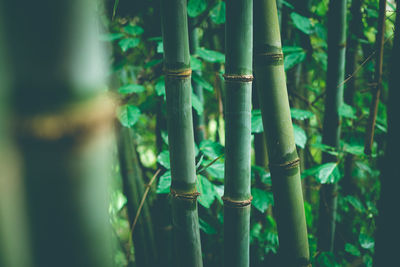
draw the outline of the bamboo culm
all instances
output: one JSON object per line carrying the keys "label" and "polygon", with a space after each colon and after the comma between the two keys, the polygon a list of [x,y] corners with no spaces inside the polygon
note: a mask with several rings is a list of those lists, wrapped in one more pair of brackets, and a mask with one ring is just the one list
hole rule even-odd
{"label": "bamboo culm", "polygon": [[103,53],[98,34],[96,11],[98,7],[96,1],[88,0],[77,0],[43,1],[39,4],[31,1],[0,1],[4,8],[5,32],[8,58],[10,63],[8,67],[12,97],[15,132],[14,136],[20,156],[20,173],[24,183],[30,239],[29,245],[32,253],[31,267],[55,266],[64,267],[112,267],[112,243],[108,212],[108,179],[111,175],[109,167],[111,162],[112,128],[114,117],[114,105],[108,97],[99,95],[105,83]]}
{"label": "bamboo culm", "polygon": [[398,225],[398,220],[393,217],[398,209],[398,182],[399,180],[398,165],[400,146],[399,135],[400,137],[400,128],[398,116],[400,113],[400,106],[398,102],[400,98],[400,91],[398,90],[400,83],[400,15],[400,8],[397,4],[396,13],[396,18],[394,35],[394,39],[391,58],[391,71],[389,81],[389,92],[387,116],[388,123],[387,134],[387,141],[384,159],[382,162],[380,198],[378,204],[378,208],[379,212],[377,220],[376,245],[374,259],[374,266],[385,266],[392,262],[398,261],[398,238],[400,235],[400,229]]}
{"label": "bamboo culm", "polygon": [[226,43],[225,89],[226,90],[224,111],[225,119],[225,164],[224,215],[224,267],[248,267],[250,260],[249,256],[250,244],[250,212],[251,208],[250,171],[251,127],[251,108],[252,72],[252,25],[253,21],[252,16],[253,9],[252,0],[227,0],[226,5],[226,16],[225,39]]}
{"label": "bamboo culm", "polygon": [[167,106],[167,123],[172,180],[171,185],[173,233],[173,256],[174,266],[181,267],[199,267],[203,266],[202,259],[197,207],[197,197],[194,143],[191,97],[191,77],[187,13],[187,0],[161,0],[162,31],[164,50],[164,64]]}
{"label": "bamboo culm", "polygon": [[[340,124],[339,109],[343,102],[343,86],[345,62],[345,56],[346,36],[345,32],[346,24],[346,0],[331,0],[329,3],[328,20],[328,62],[325,107],[322,141],[325,144],[337,148],[339,147],[340,134],[341,130]],[[336,221],[337,200],[338,188],[337,183],[331,184],[322,184],[320,191],[319,215],[318,228],[318,249],[322,251],[333,251]],[[323,153],[322,158],[322,163],[337,162],[337,157],[327,153]]]}
{"label": "bamboo culm", "polygon": [[275,205],[274,213],[277,218],[277,222],[279,241],[279,266],[309,266],[309,250],[299,166],[299,160],[296,149],[287,92],[279,27],[276,4],[275,0],[254,0],[254,56],[255,76],[259,94],[264,128],[265,132]]}

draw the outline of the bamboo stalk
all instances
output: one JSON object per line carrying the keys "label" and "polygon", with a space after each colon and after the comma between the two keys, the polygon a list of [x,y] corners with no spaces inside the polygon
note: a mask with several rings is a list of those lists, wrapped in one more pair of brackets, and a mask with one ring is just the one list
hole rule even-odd
{"label": "bamboo stalk", "polygon": [[104,86],[103,55],[99,40],[96,14],[97,2],[90,0],[72,1],[68,0],[35,2],[26,1],[3,1],[5,26],[12,94],[12,104],[14,108],[14,136],[19,148],[21,164],[20,168],[26,190],[27,220],[31,242],[33,267],[53,266],[66,267],[108,267],[112,265],[111,247],[112,243],[108,214],[108,179],[110,175],[110,155],[112,140],[112,123],[114,119],[114,105],[109,98],[97,96]]}
{"label": "bamboo stalk", "polygon": [[400,235],[400,229],[398,226],[398,220],[393,219],[393,214],[398,208],[398,183],[399,179],[398,168],[398,153],[400,149],[400,144],[399,140],[400,132],[400,126],[398,117],[400,113],[400,106],[397,101],[400,97],[400,93],[398,89],[400,84],[400,36],[399,32],[400,26],[400,8],[397,4],[393,48],[392,48],[389,89],[387,116],[388,123],[387,140],[384,159],[382,163],[380,198],[378,204],[379,213],[377,220],[376,245],[374,259],[374,266],[385,266],[389,262],[395,262],[398,257],[397,242]]}
{"label": "bamboo stalk", "polygon": [[309,254],[306,223],[300,177],[299,160],[296,149],[288,99],[285,77],[277,12],[275,0],[254,0],[254,15],[255,21],[254,26],[255,40],[254,47],[255,71],[257,86],[259,92],[262,115],[267,144],[268,155],[272,181],[272,186],[275,202],[275,208],[274,213],[277,217],[277,222],[279,241],[279,266],[309,266]]}
{"label": "bamboo stalk", "polygon": [[[137,228],[135,232],[131,231],[131,237],[134,243],[135,253],[135,261],[138,266],[155,266],[157,263],[158,256],[154,237],[152,220],[151,220],[149,208],[147,202],[142,202],[143,196],[147,195],[148,190],[144,188],[142,172],[139,165],[135,147],[133,140],[132,130],[125,127],[120,127],[119,132],[118,150],[121,173],[123,184],[124,193],[127,199],[128,216],[133,229],[136,224]],[[142,216],[139,219],[138,215],[143,208]]]}
{"label": "bamboo stalk", "polygon": [[[328,20],[328,63],[324,121],[323,126],[323,132],[322,143],[339,149],[339,144],[341,128],[340,126],[341,122],[338,111],[343,101],[343,88],[345,56],[346,36],[345,32],[346,22],[346,0],[331,0],[329,3]],[[337,196],[337,183],[332,184],[322,184],[320,192],[319,219],[318,226],[318,249],[322,251],[333,251],[336,222]],[[327,153],[323,153],[322,162],[324,163],[337,161],[337,157]]]}
{"label": "bamboo stalk", "polygon": [[224,215],[224,266],[235,267],[244,267],[249,266],[249,253],[250,249],[249,242],[251,201],[250,178],[251,125],[251,112],[252,68],[252,49],[253,33],[252,26],[253,22],[252,13],[253,4],[251,0],[227,0],[226,4],[225,49],[226,53],[225,80],[225,88],[226,92],[225,99],[225,164]]}
{"label": "bamboo stalk", "polygon": [[386,13],[386,0],[379,0],[379,11],[377,32],[376,39],[376,56],[375,69],[374,86],[372,92],[372,98],[368,120],[365,139],[365,145],[364,152],[366,155],[370,155],[372,151],[373,140],[379,101],[380,95],[382,88],[382,72],[383,62],[384,40],[385,27]]}
{"label": "bamboo stalk", "polygon": [[164,69],[166,78],[167,120],[172,180],[171,186],[174,251],[174,266],[183,267],[191,266],[196,267],[202,267],[202,259],[197,207],[197,197],[195,165],[194,140],[191,99],[191,76],[188,31],[186,0],[162,0],[161,3],[163,43],[164,47]]}

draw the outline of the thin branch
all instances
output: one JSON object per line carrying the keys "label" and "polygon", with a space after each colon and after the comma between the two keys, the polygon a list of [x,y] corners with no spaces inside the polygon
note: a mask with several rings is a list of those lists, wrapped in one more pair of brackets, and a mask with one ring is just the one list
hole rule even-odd
{"label": "thin branch", "polygon": [[141,211],[147,196],[152,184],[158,175],[160,173],[161,169],[158,169],[151,179],[149,183],[146,186],[146,188],[141,200],[138,210],[137,210],[135,218],[132,224],[132,226],[130,232],[130,238],[129,243],[132,244],[132,240],[133,232],[137,223],[139,217],[141,213]]}

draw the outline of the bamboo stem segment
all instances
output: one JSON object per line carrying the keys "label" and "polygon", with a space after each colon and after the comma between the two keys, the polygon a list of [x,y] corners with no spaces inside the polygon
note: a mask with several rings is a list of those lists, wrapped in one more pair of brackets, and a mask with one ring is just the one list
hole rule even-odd
{"label": "bamboo stem segment", "polygon": [[162,31],[164,50],[164,61],[167,107],[167,121],[172,178],[171,187],[172,205],[174,266],[181,267],[191,266],[198,267],[203,266],[202,259],[199,226],[197,208],[197,198],[194,143],[191,97],[191,78],[187,14],[187,0],[161,0]]}
{"label": "bamboo stem segment", "polygon": [[252,25],[253,21],[252,14],[253,5],[252,0],[227,0],[226,5],[226,25],[225,29],[226,51],[226,71],[224,76],[226,89],[225,106],[225,170],[224,211],[224,266],[235,267],[249,267],[250,260],[249,255],[250,251],[250,212],[251,208],[250,173],[251,130],[251,110],[252,70],[252,42],[253,36]]}
{"label": "bamboo stem segment", "polygon": [[254,58],[255,74],[265,132],[272,183],[272,188],[275,201],[275,213],[277,217],[277,222],[279,241],[279,256],[280,266],[309,266],[309,255],[307,231],[305,217],[299,165],[299,160],[296,149],[285,78],[277,9],[275,0],[254,0]]}

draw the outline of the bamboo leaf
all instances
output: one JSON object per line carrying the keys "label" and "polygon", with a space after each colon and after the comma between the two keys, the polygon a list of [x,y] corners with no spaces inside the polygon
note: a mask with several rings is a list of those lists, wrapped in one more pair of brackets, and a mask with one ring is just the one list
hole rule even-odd
{"label": "bamboo leaf", "polygon": [[210,140],[204,140],[200,143],[200,147],[199,148],[202,153],[210,159],[212,160],[219,157],[223,154],[224,154],[224,147],[220,144],[216,142],[214,142]]}
{"label": "bamboo leaf", "polygon": [[156,48],[157,52],[158,53],[163,54],[164,53],[163,42],[161,41],[162,42],[158,42],[157,45],[157,50]]}
{"label": "bamboo leaf", "polygon": [[359,242],[362,248],[367,249],[373,249],[375,245],[374,239],[367,235],[362,233],[360,233],[359,238]]}
{"label": "bamboo leaf", "polygon": [[252,197],[253,195],[252,205],[258,210],[263,213],[268,209],[269,205],[273,205],[274,203],[273,196],[271,192],[267,192],[267,191],[256,188],[253,188],[251,191]]}
{"label": "bamboo leaf", "polygon": [[296,28],[308,35],[313,33],[314,31],[313,26],[310,21],[310,19],[299,14],[295,12],[292,12],[290,16],[291,16],[293,22]]}
{"label": "bamboo leaf", "polygon": [[208,91],[213,92],[213,86],[209,83],[202,77],[196,73],[194,72],[193,71],[192,76],[193,80],[200,86]]}
{"label": "bamboo leaf", "polygon": [[224,1],[220,1],[211,9],[210,13],[210,17],[212,21],[216,24],[221,24],[225,23],[226,18],[225,15],[226,12],[225,11],[226,8],[225,3]]}
{"label": "bamboo leaf", "polygon": [[365,208],[363,204],[362,204],[360,200],[353,196],[349,195],[348,195],[344,197],[344,200],[353,206],[357,211],[361,212],[365,212]]}
{"label": "bamboo leaf", "polygon": [[358,118],[355,115],[355,109],[351,106],[345,103],[342,103],[338,111],[339,115],[346,118],[354,119]]}
{"label": "bamboo leaf", "polygon": [[[210,176],[219,180],[223,180],[224,178],[224,172],[225,168],[224,163],[220,162],[214,162],[213,164],[209,166],[206,170],[207,172]],[[204,167],[212,162],[209,160],[204,160],[203,163]]]}
{"label": "bamboo leaf", "polygon": [[117,116],[119,120],[122,125],[129,128],[133,126],[138,120],[141,114],[141,112],[139,108],[135,106],[131,105],[124,105],[119,107],[117,112]]}
{"label": "bamboo leaf", "polygon": [[133,25],[128,25],[123,28],[126,33],[133,35],[139,35],[143,34],[144,30],[142,27],[136,25],[132,26]]}
{"label": "bamboo leaf", "polygon": [[252,177],[253,178],[255,178],[256,172],[260,178],[261,182],[265,184],[271,185],[271,174],[265,170],[265,168],[258,166],[254,165],[251,167]]}
{"label": "bamboo leaf", "polygon": [[209,224],[205,221],[200,218],[199,219],[199,226],[201,230],[207,234],[212,235],[217,233],[217,230],[214,228]]}
{"label": "bamboo leaf", "polygon": [[163,96],[161,95],[165,96],[165,81],[164,76],[160,76],[160,77],[156,83],[155,88],[156,94],[159,96]]}
{"label": "bamboo leaf", "polygon": [[118,92],[122,94],[139,93],[143,92],[145,91],[145,87],[141,85],[135,84],[128,84],[123,86],[118,89]]}
{"label": "bamboo leaf", "polygon": [[311,176],[315,177],[318,182],[322,184],[329,183],[335,183],[340,178],[340,174],[337,168],[337,163],[335,162],[330,162],[328,163],[322,164],[303,171],[302,175],[302,179],[306,177]]}
{"label": "bamboo leaf", "polygon": [[307,137],[305,132],[301,127],[296,124],[293,124],[294,136],[295,142],[297,146],[304,149],[307,141]]}
{"label": "bamboo leaf", "polygon": [[191,100],[193,108],[195,109],[198,115],[201,115],[203,112],[203,104],[200,100],[198,96],[192,91],[192,96]]}
{"label": "bamboo leaf", "polygon": [[[200,60],[197,58],[191,55],[191,60],[190,64],[193,71],[199,71],[202,69],[202,64],[201,60]],[[192,78],[195,73],[196,72],[194,72],[192,74]]]}
{"label": "bamboo leaf", "polygon": [[170,157],[169,152],[168,150],[164,150],[159,154],[157,158],[157,162],[168,170],[170,169]]}
{"label": "bamboo leaf", "polygon": [[119,46],[120,46],[122,51],[125,52],[130,49],[138,46],[140,42],[140,39],[138,38],[127,38],[125,39],[121,39],[123,40],[119,41]]}
{"label": "bamboo leaf", "polygon": [[285,55],[291,53],[300,52],[304,52],[303,48],[299,46],[283,46],[282,49],[282,51]]}
{"label": "bamboo leaf", "polygon": [[304,61],[306,57],[306,53],[303,51],[304,52],[300,52],[292,53],[284,57],[284,66],[285,70],[289,70],[290,69],[296,65]]}
{"label": "bamboo leaf", "polygon": [[345,251],[354,256],[358,257],[362,254],[361,253],[357,247],[349,243],[346,243],[345,246]]}
{"label": "bamboo leaf", "polygon": [[299,109],[295,108],[291,108],[291,116],[293,119],[300,120],[305,120],[310,118],[314,116],[314,113],[310,111],[306,110]]}
{"label": "bamboo leaf", "polygon": [[257,109],[258,110],[252,110],[251,119],[251,132],[254,133],[259,133],[263,132],[263,123],[262,121],[261,110]]}
{"label": "bamboo leaf", "polygon": [[155,59],[153,60],[152,60],[148,62],[143,66],[146,68],[150,68],[163,62],[163,60],[161,59]]}
{"label": "bamboo leaf", "polygon": [[193,17],[192,18],[196,17],[206,10],[207,6],[207,4],[206,0],[189,0],[188,3],[187,10],[189,17]]}
{"label": "bamboo leaf", "polygon": [[225,55],[221,53],[216,51],[210,50],[203,48],[199,48],[197,51],[197,55],[204,60],[208,62],[215,63],[225,63]]}
{"label": "bamboo leaf", "polygon": [[206,208],[210,208],[216,197],[216,193],[214,189],[214,186],[207,178],[202,175],[198,175],[198,189],[200,193],[200,195],[198,198],[198,200],[201,205]]}
{"label": "bamboo leaf", "polygon": [[167,170],[161,177],[160,175],[159,181],[156,192],[158,194],[169,194],[170,190],[171,182],[171,171]]}

